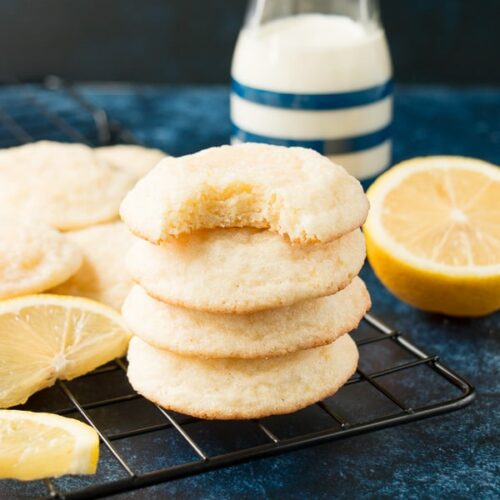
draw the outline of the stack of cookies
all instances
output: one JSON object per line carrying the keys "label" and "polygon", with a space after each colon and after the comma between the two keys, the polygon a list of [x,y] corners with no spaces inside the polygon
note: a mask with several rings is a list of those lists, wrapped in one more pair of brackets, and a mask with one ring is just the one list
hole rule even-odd
{"label": "stack of cookies", "polygon": [[123,268],[123,258],[132,241],[130,233],[118,217],[120,202],[133,185],[166,155],[161,151],[134,145],[117,145],[93,149],[83,144],[73,144],[50,141],[40,141],[0,150],[0,299],[43,292],[87,297],[119,309],[133,282]]}
{"label": "stack of cookies", "polygon": [[256,144],[244,144],[209,149],[186,157],[164,159],[131,190],[121,205],[121,216],[132,232],[139,237],[129,252],[126,265],[136,284],[123,305],[123,316],[135,336],[130,343],[128,377],[133,387],[141,394],[165,408],[203,418],[232,419],[254,418],[295,411],[335,393],[355,371],[358,359],[357,347],[347,333],[356,327],[371,303],[364,283],[357,277],[365,258],[364,240],[360,228],[368,213],[368,203],[359,183],[340,167],[312,150]]}

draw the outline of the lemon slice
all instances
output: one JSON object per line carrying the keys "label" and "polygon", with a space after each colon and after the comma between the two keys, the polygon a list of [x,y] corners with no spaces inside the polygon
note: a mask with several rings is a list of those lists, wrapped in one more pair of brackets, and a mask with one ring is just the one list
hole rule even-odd
{"label": "lemon slice", "polygon": [[377,276],[397,297],[421,309],[457,316],[479,316],[495,311],[500,307],[500,168],[483,161],[469,158],[447,156],[416,158],[402,163],[382,175],[368,190],[371,209],[364,227],[368,258]]}
{"label": "lemon slice", "polygon": [[99,439],[96,431],[91,427],[77,420],[51,414],[12,410],[0,410],[0,478],[8,478],[24,480],[31,480],[68,474],[91,474],[96,472],[99,453]]}
{"label": "lemon slice", "polygon": [[77,297],[40,294],[20,297],[0,302],[0,408],[5,408],[24,403],[34,392],[53,385],[58,378],[68,380],[84,374],[109,361],[125,354],[129,339],[129,333],[119,313],[107,306],[91,300]]}

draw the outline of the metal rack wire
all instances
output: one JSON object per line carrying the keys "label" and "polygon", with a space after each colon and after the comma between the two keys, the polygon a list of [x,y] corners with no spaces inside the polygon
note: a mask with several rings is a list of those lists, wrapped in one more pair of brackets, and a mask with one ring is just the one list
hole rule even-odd
{"label": "metal rack wire", "polygon": [[[378,429],[458,409],[470,403],[474,397],[474,389],[468,382],[441,363],[437,357],[428,355],[369,313],[353,335],[361,353],[359,369],[349,382],[334,396],[294,414],[240,422],[203,421],[162,409],[135,393],[126,380],[126,360],[117,360],[73,381],[60,381],[53,387],[36,394],[21,408],[36,411],[48,411],[85,421],[95,428],[101,438],[101,456],[98,473],[94,476],[67,477],[22,483],[14,481],[0,481],[0,498],[22,494],[34,498],[96,498],[204,472],[208,470]],[[0,95],[0,147],[46,138],[99,145],[135,141],[132,134],[108,117],[104,111],[86,100],[73,88],[52,76],[42,84],[4,86]]]}

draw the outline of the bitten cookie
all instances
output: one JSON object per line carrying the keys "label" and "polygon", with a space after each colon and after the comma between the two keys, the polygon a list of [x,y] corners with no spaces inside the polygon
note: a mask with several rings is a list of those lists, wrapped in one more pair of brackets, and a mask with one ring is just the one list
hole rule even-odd
{"label": "bitten cookie", "polygon": [[362,225],[368,213],[368,202],[359,182],[341,167],[313,150],[247,143],[238,145],[215,147],[182,157],[164,159],[129,192],[121,206],[121,216],[134,234],[155,243],[196,230],[223,227],[246,227],[265,228],[288,238],[294,242],[328,242]]}

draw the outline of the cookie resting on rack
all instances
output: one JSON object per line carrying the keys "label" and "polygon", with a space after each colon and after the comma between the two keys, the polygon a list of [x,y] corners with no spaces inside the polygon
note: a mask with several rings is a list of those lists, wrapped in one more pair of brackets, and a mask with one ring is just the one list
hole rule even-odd
{"label": "cookie resting on rack", "polygon": [[165,350],[158,350],[136,337],[132,338],[128,354],[128,378],[134,389],[148,399],[167,409],[201,418],[212,419],[248,419],[293,412],[334,394],[355,372],[358,360],[358,350],[353,340],[346,334],[331,344],[325,346],[300,351],[280,357],[265,359],[205,359],[180,356]]}

